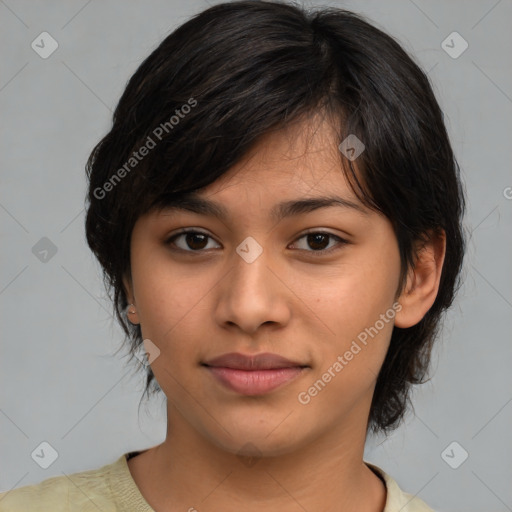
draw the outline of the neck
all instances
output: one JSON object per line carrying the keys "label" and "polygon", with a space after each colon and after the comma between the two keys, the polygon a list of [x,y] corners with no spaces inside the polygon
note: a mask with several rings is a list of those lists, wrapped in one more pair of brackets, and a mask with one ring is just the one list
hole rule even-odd
{"label": "neck", "polygon": [[168,426],[166,440],[161,444],[147,450],[130,461],[130,470],[144,497],[155,510],[230,510],[259,511],[263,508],[283,512],[294,512],[301,508],[305,510],[330,510],[382,512],[386,498],[385,484],[363,462],[365,435],[360,425],[347,425],[334,431],[326,432],[316,439],[303,441],[304,444],[279,455],[267,456],[257,449],[260,456],[251,457],[251,451],[248,447],[243,457],[240,453],[232,453],[212,443],[184,421],[178,411],[168,405]]}

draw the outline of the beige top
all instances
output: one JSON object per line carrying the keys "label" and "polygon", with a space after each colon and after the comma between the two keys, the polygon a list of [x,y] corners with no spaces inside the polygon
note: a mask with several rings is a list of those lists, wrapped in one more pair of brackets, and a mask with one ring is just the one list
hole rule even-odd
{"label": "beige top", "polygon": [[[129,452],[124,454],[114,462],[95,469],[62,476],[51,477],[38,484],[20,487],[0,494],[0,512],[154,512],[142,495],[132,477],[126,460],[140,452]],[[365,462],[384,482],[387,489],[387,497],[384,512],[435,512],[420,499],[402,491],[394,480],[376,465]],[[195,504],[191,504],[192,510]]]}

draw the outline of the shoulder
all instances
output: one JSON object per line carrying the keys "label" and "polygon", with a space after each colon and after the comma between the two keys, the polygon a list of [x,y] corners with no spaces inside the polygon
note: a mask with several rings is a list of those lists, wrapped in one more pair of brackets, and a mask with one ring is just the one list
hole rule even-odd
{"label": "shoulder", "polygon": [[382,477],[386,485],[387,493],[386,503],[383,512],[436,512],[431,508],[422,500],[416,496],[403,491],[399,487],[396,481],[392,477],[379,467],[371,463],[365,462],[366,465],[375,472]]}
{"label": "shoulder", "polygon": [[67,475],[51,477],[37,484],[24,486],[8,491],[0,493],[0,512],[24,512],[28,511],[39,512],[87,512],[92,511],[113,512],[117,510],[109,479],[122,466],[124,454],[116,461],[99,468],[75,473]]}

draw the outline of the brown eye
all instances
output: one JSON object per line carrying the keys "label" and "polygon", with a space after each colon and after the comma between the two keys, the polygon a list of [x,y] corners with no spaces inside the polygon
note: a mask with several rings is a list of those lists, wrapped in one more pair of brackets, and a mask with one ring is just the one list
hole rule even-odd
{"label": "brown eye", "polygon": [[184,235],[185,239],[185,242],[189,248],[196,250],[204,249],[206,246],[208,237],[205,235],[197,233],[188,233]]}
{"label": "brown eye", "polygon": [[[318,231],[307,233],[298,238],[297,241],[304,239],[306,243],[301,247],[297,247],[300,249],[311,253],[316,256],[320,256],[341,248],[348,243],[347,241],[338,236],[331,233]],[[337,243],[328,247],[333,239],[337,241]],[[295,243],[296,246],[301,244]]]}
{"label": "brown eye", "polygon": [[[198,231],[185,231],[171,236],[166,242],[166,244],[175,246],[180,250],[188,252],[201,252],[208,247],[209,240],[213,240],[213,238],[206,234]],[[180,241],[179,244],[175,242]]]}
{"label": "brown eye", "polygon": [[329,244],[329,237],[331,236],[323,233],[316,233],[312,234],[307,234],[307,242],[309,246],[315,250],[324,250]]}

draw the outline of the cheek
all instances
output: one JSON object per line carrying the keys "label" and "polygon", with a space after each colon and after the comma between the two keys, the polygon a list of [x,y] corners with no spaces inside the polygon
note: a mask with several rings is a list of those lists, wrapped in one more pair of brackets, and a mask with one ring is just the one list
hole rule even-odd
{"label": "cheek", "polygon": [[201,309],[203,301],[214,283],[213,275],[210,284],[207,273],[192,272],[173,263],[164,253],[156,255],[146,254],[134,255],[132,276],[138,311],[143,335],[153,340],[157,345],[169,343],[171,339],[179,333],[182,337],[184,327],[189,317],[197,315],[197,311]]}
{"label": "cheek", "polygon": [[346,355],[343,369],[344,379],[355,377],[365,367],[369,372],[362,372],[370,379],[375,378],[379,371],[387,350],[393,327],[394,318],[396,313],[395,294],[400,272],[399,254],[396,247],[381,247],[379,259],[375,259],[373,250],[367,254],[362,251],[358,256],[329,276],[324,285],[319,286],[319,281],[309,283],[309,298],[313,310],[328,328],[323,330],[325,334],[317,339],[317,354],[322,371],[330,367],[337,361],[337,357]]}
{"label": "cheek", "polygon": [[384,287],[379,290],[374,286],[362,286],[360,279],[353,277],[340,280],[335,293],[317,302],[321,307],[321,319],[330,326],[329,333],[315,338],[316,346],[313,352],[316,367],[301,389],[301,403],[310,408],[311,417],[323,416],[325,421],[336,421],[358,404],[364,407],[369,406],[376,380],[388,349],[393,327],[393,320],[396,312],[393,306],[394,291],[392,287]]}
{"label": "cheek", "polygon": [[306,287],[312,308],[330,329],[332,334],[342,339],[355,336],[366,327],[373,325],[393,304],[399,275],[399,266],[391,268],[387,265],[366,263],[363,259],[358,262],[345,265],[339,272],[333,273],[326,279],[324,285],[319,286],[319,281],[309,283]]}
{"label": "cheek", "polygon": [[140,258],[132,273],[137,301],[143,339],[150,339],[160,350],[159,356],[152,362],[151,367],[156,379],[166,395],[180,403],[184,397],[183,386],[194,396],[199,396],[202,392],[199,381],[191,378],[199,363],[201,347],[210,345],[212,341],[206,337],[211,335],[212,307],[212,291],[220,277],[213,272],[201,271],[195,268],[173,264],[164,256]]}

